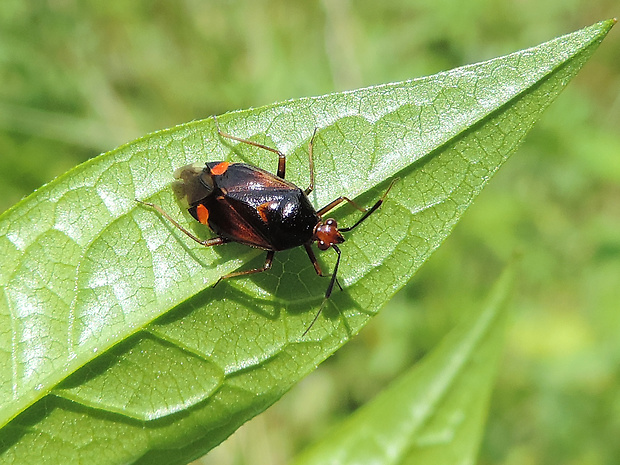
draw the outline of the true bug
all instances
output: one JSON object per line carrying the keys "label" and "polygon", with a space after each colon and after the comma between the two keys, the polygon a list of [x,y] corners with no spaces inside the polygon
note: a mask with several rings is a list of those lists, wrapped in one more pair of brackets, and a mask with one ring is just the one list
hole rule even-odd
{"label": "true bug", "polygon": [[[214,231],[218,237],[201,240],[182,226],[158,205],[135,199],[139,202],[154,209],[190,238],[203,246],[212,246],[235,242],[267,250],[264,267],[234,272],[221,276],[214,286],[224,279],[270,270],[275,252],[303,245],[318,276],[324,276],[311,246],[314,241],[320,250],[334,249],[338,256],[323,302],[329,298],[337,281],[337,274],[341,257],[341,249],[337,246],[345,241],[341,233],[353,230],[380,207],[393,184],[394,180],[379,200],[369,209],[362,208],[345,196],[339,197],[320,209],[316,211],[307,197],[314,187],[313,146],[316,128],[309,143],[309,160],[310,182],[305,191],[285,179],[286,155],[279,150],[250,140],[239,138],[221,131],[218,121],[214,118],[219,136],[267,150],[278,155],[277,175],[245,163],[231,163],[223,161],[209,162],[203,167],[188,165],[176,170],[174,176],[180,181],[181,192],[186,198],[191,216]],[[339,228],[334,218],[323,219],[328,212],[346,201],[365,214],[353,226],[345,228]],[[321,312],[323,304],[304,334],[311,328]]]}

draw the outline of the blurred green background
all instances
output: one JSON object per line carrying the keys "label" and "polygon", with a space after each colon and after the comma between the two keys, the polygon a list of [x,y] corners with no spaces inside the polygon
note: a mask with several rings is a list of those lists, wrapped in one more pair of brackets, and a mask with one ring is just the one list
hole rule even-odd
{"label": "blurred green background", "polygon": [[[263,415],[246,424],[234,436],[199,462],[203,464],[285,464],[297,451],[369,399],[407,367],[431,350],[448,330],[480,303],[513,253],[521,253],[521,264],[506,352],[489,410],[489,421],[480,456],[480,464],[617,464],[620,459],[620,132],[620,32],[617,25],[588,64],[529,135],[524,145],[491,182],[452,234],[405,290],[356,338]],[[214,114],[295,98],[417,77],[516,51],[620,14],[618,0],[427,1],[377,0],[263,1],[41,0],[1,0],[0,13],[0,211],[78,163],[149,132]]]}

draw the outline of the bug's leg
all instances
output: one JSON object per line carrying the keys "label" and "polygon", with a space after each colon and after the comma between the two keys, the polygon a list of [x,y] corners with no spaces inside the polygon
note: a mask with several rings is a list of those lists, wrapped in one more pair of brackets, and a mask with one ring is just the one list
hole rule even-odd
{"label": "bug's leg", "polygon": [[365,219],[377,209],[378,209],[385,199],[387,195],[398,178],[395,178],[391,183],[388,188],[382,196],[376,203],[373,207],[369,208],[365,208],[361,207],[355,202],[347,197],[343,196],[339,197],[322,208],[316,212],[321,217],[341,203],[345,201],[349,203],[357,209],[365,213],[361,220],[354,226],[350,228],[341,228],[340,231],[347,231],[352,229],[358,224]]}
{"label": "bug's leg", "polygon": [[310,244],[304,244],[305,249],[309,258],[312,263],[317,274],[318,275],[322,277],[327,275],[323,274],[319,264]]}
{"label": "bug's leg", "polygon": [[366,210],[364,214],[352,227],[342,228],[338,229],[342,232],[350,231],[355,228],[360,224],[379,208],[382,204],[395,183],[399,178],[395,178],[390,184],[387,189],[381,197],[371,208]]}
{"label": "bug's leg", "polygon": [[140,200],[134,199],[139,203],[148,207],[152,208],[168,220],[178,229],[190,238],[201,245],[206,246],[211,246],[220,245],[225,243],[230,242],[230,240],[222,237],[217,237],[209,239],[203,240],[197,237],[181,225],[175,220],[164,210],[160,206],[153,203],[147,202]]}
{"label": "bug's leg", "polygon": [[333,290],[334,285],[337,281],[337,274],[341,257],[341,251],[336,245],[332,245],[332,248],[337,252],[338,256],[337,260],[330,282],[326,291],[324,299],[317,313],[312,321],[308,327],[303,334],[302,337],[305,336],[315,323],[320,315],[325,304],[329,298]]}
{"label": "bug's leg", "polygon": [[314,170],[313,151],[313,147],[314,141],[318,128],[315,127],[313,134],[310,140],[308,149],[309,153],[309,170],[310,182],[309,186],[305,190],[304,192],[307,196],[314,188]]}
{"label": "bug's leg", "polygon": [[278,155],[278,161],[277,176],[283,179],[285,178],[286,158],[285,154],[280,151],[276,149],[250,140],[237,137],[224,132],[220,128],[217,118],[213,116],[216,126],[217,131],[220,136],[226,138],[250,145],[270,151]]}
{"label": "bug's leg", "polygon": [[263,272],[271,268],[274,255],[276,251],[268,251],[263,268],[259,268],[242,271],[234,272],[227,274],[219,278],[217,282],[211,287],[217,286],[222,280],[230,278]]}
{"label": "bug's leg", "polygon": [[341,203],[345,201],[349,203],[357,209],[365,213],[364,214],[361,219],[356,222],[354,226],[347,228],[340,228],[340,231],[350,231],[358,225],[379,208],[385,199],[387,195],[398,178],[395,178],[392,182],[388,188],[379,200],[370,208],[363,208],[353,201],[347,197],[343,196],[339,197],[322,208],[316,212],[321,217]]}
{"label": "bug's leg", "polygon": [[[322,273],[322,271],[310,244],[304,244],[304,246],[308,255],[308,256],[312,263],[317,274],[318,275],[322,277],[329,277],[329,275],[326,275]],[[340,289],[342,291],[342,287],[336,277],[336,283]]]}
{"label": "bug's leg", "polygon": [[325,215],[328,212],[333,209],[340,204],[345,201],[351,204],[352,206],[360,211],[365,212],[367,211],[367,209],[359,206],[357,203],[345,196],[341,196],[334,200],[316,212],[321,217]]}

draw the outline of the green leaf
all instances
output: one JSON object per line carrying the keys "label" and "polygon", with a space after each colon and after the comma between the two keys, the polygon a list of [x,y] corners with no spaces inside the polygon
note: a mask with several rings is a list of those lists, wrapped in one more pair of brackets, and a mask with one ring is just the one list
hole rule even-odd
{"label": "green leaf", "polygon": [[[180,166],[197,161],[243,160],[274,171],[276,162],[271,153],[218,138],[212,119],[194,122],[147,136],[85,163],[37,191],[0,217],[0,400],[0,450],[8,462],[41,463],[42,457],[53,463],[182,463],[218,444],[246,420],[261,412],[356,333],[409,279],[447,235],[481,189],[512,152],[543,111],[592,54],[614,22],[606,21],[531,49],[482,63],[411,81],[286,102],[221,116],[218,120],[226,132],[271,145],[288,154],[287,178],[303,186],[307,183],[307,144],[315,128],[319,128],[314,149],[317,180],[311,200],[320,207],[341,194],[356,198],[362,204],[371,205],[395,175],[400,178],[381,210],[347,236],[339,277],[345,291],[335,292],[311,332],[302,336],[320,306],[327,282],[316,276],[302,249],[278,253],[272,271],[210,287],[220,276],[235,269],[261,266],[264,254],[236,244],[207,249],[196,245],[154,212],[135,203],[134,198],[153,200],[201,237],[210,237],[178,206],[171,188],[171,173]],[[342,224],[351,224],[360,214],[346,205],[333,213]],[[335,263],[332,254],[322,254],[326,270]]]}
{"label": "green leaf", "polygon": [[475,463],[478,448],[482,435],[490,394],[503,345],[506,314],[505,308],[514,278],[513,270],[509,268],[498,280],[484,308],[473,318],[450,333],[437,348],[372,401],[325,435],[324,439],[300,456],[295,463],[299,465],[326,464],[340,465],[353,464],[385,464],[426,463],[436,465],[462,463]]}

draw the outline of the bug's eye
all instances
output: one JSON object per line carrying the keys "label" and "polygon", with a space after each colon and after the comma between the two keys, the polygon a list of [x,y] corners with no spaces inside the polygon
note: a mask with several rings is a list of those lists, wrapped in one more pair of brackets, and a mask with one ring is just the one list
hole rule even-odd
{"label": "bug's eye", "polygon": [[327,250],[330,246],[329,244],[322,240],[317,242],[317,247],[321,250]]}

